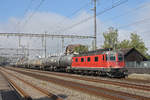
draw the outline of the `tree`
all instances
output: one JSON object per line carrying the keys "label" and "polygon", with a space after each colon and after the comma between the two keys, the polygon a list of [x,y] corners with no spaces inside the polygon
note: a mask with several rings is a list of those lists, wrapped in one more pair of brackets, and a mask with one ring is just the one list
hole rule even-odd
{"label": "tree", "polygon": [[131,45],[129,40],[124,40],[120,42],[119,45],[119,49],[130,48],[131,48]]}
{"label": "tree", "polygon": [[132,45],[130,46],[136,49],[144,55],[146,56],[147,54],[147,50],[148,50],[145,46],[144,42],[143,41],[140,37],[140,36],[135,33],[131,33],[130,39],[131,39],[130,45]]}
{"label": "tree", "polygon": [[105,41],[104,40],[104,45],[101,47],[106,48],[110,48],[117,49],[118,47],[118,30],[113,28],[114,27],[110,27],[108,30],[108,32],[104,32],[103,34]]}
{"label": "tree", "polygon": [[148,58],[150,61],[150,56],[147,52],[146,58],[147,56],[147,60]]}
{"label": "tree", "polygon": [[74,52],[80,53],[87,52],[88,52],[88,46],[83,45],[79,45],[81,46],[78,46],[74,48]]}
{"label": "tree", "polygon": [[101,47],[106,48],[120,49],[129,48],[134,48],[136,49],[145,56],[149,58],[150,58],[150,55],[148,55],[147,50],[148,50],[145,46],[144,42],[143,41],[140,37],[140,36],[135,33],[131,33],[130,40],[124,40],[120,42],[118,40],[118,30],[113,28],[114,27],[110,27],[108,30],[108,32],[104,32],[103,35],[105,40],[104,41],[104,45]]}

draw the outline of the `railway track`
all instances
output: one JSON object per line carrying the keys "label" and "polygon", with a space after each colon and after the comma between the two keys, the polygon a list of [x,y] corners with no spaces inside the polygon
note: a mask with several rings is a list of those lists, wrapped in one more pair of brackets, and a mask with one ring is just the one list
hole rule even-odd
{"label": "railway track", "polygon": [[90,78],[78,76],[68,75],[70,74],[57,73],[44,71],[32,70],[32,72],[36,72],[46,74],[50,74],[63,77],[71,78],[81,80],[93,82],[104,83],[105,84],[109,84],[113,85],[120,86],[128,88],[139,89],[137,90],[142,90],[150,92],[150,86],[143,85],[139,84],[141,85],[137,84],[124,82],[113,81],[109,80],[97,79]]}
{"label": "railway track", "polygon": [[19,87],[11,80],[1,71],[0,70],[0,74],[2,74],[2,75],[8,82],[12,88],[16,91],[17,95],[19,95],[20,100],[23,99],[28,100],[32,100],[32,98],[24,91],[22,91],[24,90]]}
{"label": "railway track", "polygon": [[145,83],[150,83],[150,81],[149,80],[145,80],[135,79],[125,78],[127,79],[121,79],[123,80],[131,82],[142,83],[147,84]]}
{"label": "railway track", "polygon": [[61,79],[56,78],[48,76],[41,75],[30,72],[25,71],[17,69],[12,69],[12,68],[10,69],[21,74],[23,74],[37,79],[50,82],[56,84],[60,85],[64,87],[70,88],[78,91],[82,91],[83,92],[91,95],[103,97],[113,100],[150,100],[150,98],[137,95],[124,92],[120,91],[113,90],[105,88],[89,85],[76,82],[68,81]]}
{"label": "railway track", "polygon": [[[132,83],[142,83],[142,84],[147,84],[148,83],[149,84],[150,83],[150,80],[132,79],[131,78],[121,78],[121,79],[117,79],[117,78],[109,78],[107,77],[107,78],[105,77],[104,79],[103,77],[100,77],[101,79],[99,79],[99,75],[96,80],[106,80],[106,79],[109,79],[109,81],[115,80],[115,81],[118,81],[119,80],[119,81],[130,82],[130,83],[132,82]],[[47,73],[47,74],[53,74],[53,73],[58,75],[61,76],[62,75],[62,76],[69,76],[70,75],[72,77],[73,76],[74,77],[74,75],[78,75],[78,74],[71,74],[71,73],[57,73],[57,72],[43,71],[43,70],[41,71],[41,70],[34,70],[33,68],[32,71],[39,72],[39,73]],[[88,78],[93,79],[93,77],[96,78],[96,76],[89,76],[87,75]],[[77,77],[83,77],[83,78],[86,78],[85,76],[81,75],[80,76],[77,76]],[[26,69],[26,70],[31,70],[31,69]],[[23,68],[20,68],[23,69]],[[76,77],[76,76],[75,76]],[[94,80],[95,80],[95,79]]]}
{"label": "railway track", "polygon": [[100,79],[96,79],[84,77],[78,76],[72,76],[60,73],[56,73],[46,72],[38,71],[36,72],[42,73],[53,74],[51,75],[62,76],[60,77],[64,76],[63,77],[71,78],[75,79],[88,81],[92,82],[96,82],[100,83],[109,84],[113,85],[120,86],[128,88],[139,89],[137,90],[142,90],[150,92],[150,86],[142,85],[131,83],[124,82],[114,81]]}
{"label": "railway track", "polygon": [[9,78],[7,75],[11,75],[11,76],[16,78],[18,80],[22,82],[30,87],[32,87],[34,89],[47,96],[46,99],[47,100],[47,99],[52,100],[63,100],[63,99],[57,96],[56,95],[49,92],[48,91],[36,86],[33,84],[22,79],[15,75],[13,75],[13,74],[8,72],[4,70],[1,71],[1,72],[3,75],[15,89],[16,91],[17,89],[17,91],[21,96],[23,99],[28,100],[32,100],[34,99],[30,96],[29,95],[29,94],[22,89],[18,86],[17,86],[15,82],[14,82],[10,79]]}

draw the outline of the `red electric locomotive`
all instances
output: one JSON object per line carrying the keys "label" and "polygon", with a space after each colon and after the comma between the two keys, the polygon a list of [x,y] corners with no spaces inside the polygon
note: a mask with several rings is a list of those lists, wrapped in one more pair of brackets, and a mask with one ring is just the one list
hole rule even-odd
{"label": "red electric locomotive", "polygon": [[123,67],[125,66],[124,57],[122,52],[100,50],[99,51],[89,52],[84,54],[80,54],[73,57],[72,60],[72,66],[71,64],[72,69],[77,70],[81,70],[92,71],[100,74],[101,75],[107,75],[111,77],[125,77],[127,74],[127,70]]}

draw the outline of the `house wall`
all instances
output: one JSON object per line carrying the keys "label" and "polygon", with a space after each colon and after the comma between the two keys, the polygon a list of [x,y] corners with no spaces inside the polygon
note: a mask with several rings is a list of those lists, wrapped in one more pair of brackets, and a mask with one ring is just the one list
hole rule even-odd
{"label": "house wall", "polygon": [[137,61],[138,62],[146,60],[145,59],[140,53],[135,50],[130,51],[128,54],[125,55],[125,62],[132,61]]}

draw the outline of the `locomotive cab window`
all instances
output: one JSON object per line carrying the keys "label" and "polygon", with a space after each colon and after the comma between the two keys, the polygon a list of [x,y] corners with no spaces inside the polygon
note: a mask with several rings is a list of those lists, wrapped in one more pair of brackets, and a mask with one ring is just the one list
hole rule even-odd
{"label": "locomotive cab window", "polygon": [[98,57],[95,57],[95,62],[98,62]]}
{"label": "locomotive cab window", "polygon": [[110,59],[111,61],[115,61],[116,59],[115,54],[110,54]]}
{"label": "locomotive cab window", "polygon": [[81,58],[81,62],[84,62],[84,58]]}
{"label": "locomotive cab window", "polygon": [[122,54],[118,54],[118,59],[119,61],[123,61],[123,55]]}
{"label": "locomotive cab window", "polygon": [[78,58],[77,59],[76,57],[75,62],[78,62]]}
{"label": "locomotive cab window", "polygon": [[88,62],[91,62],[89,61],[91,60],[89,56],[87,59]]}
{"label": "locomotive cab window", "polygon": [[103,57],[103,62],[105,59],[104,58],[104,54]]}
{"label": "locomotive cab window", "polygon": [[109,57],[108,56],[106,53],[106,61],[107,61]]}

